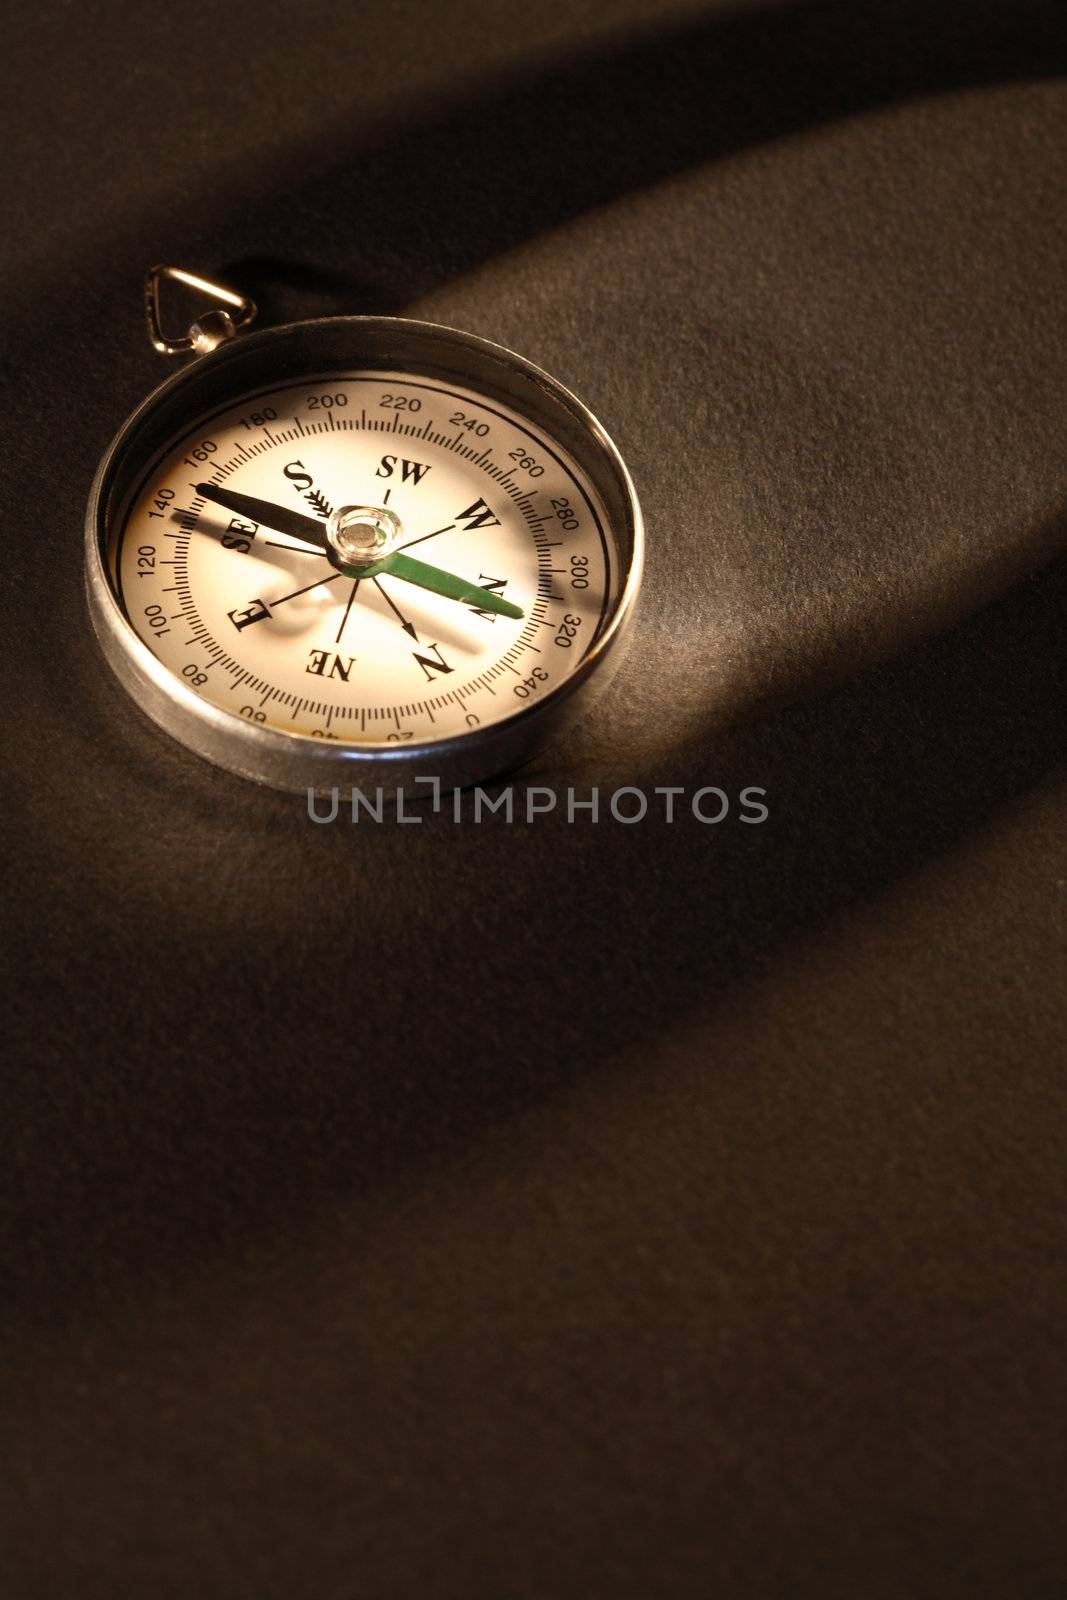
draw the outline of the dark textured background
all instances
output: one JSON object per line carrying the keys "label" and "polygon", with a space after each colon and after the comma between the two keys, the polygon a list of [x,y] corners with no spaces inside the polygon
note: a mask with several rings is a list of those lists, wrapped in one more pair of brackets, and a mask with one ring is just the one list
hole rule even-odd
{"label": "dark textured background", "polygon": [[[7,972],[3,1069],[3,1600],[696,1597],[898,1600],[1052,1596],[1062,1578],[1064,1443],[1063,480],[1065,43],[1061,6],[1036,0],[727,7],[642,1],[145,6],[5,6],[2,319]],[[125,414],[162,373],[140,328],[140,275],[157,258],[216,272],[252,290],[268,319],[354,310],[413,311],[509,342],[574,385],[615,434],[635,473],[650,529],[646,594],[630,662],[595,726],[537,763],[543,783],[765,785],[773,815],[765,827],[658,825],[312,828],[301,805],[207,768],[140,720],[97,657],[81,593],[81,510],[96,461]]]}

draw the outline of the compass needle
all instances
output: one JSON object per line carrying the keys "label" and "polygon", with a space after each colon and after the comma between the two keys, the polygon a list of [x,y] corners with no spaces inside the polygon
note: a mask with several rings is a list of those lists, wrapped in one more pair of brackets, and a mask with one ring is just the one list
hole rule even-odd
{"label": "compass needle", "polygon": [[381,572],[445,597],[472,605],[482,610],[513,619],[521,619],[524,614],[523,609],[504,599],[499,594],[443,570],[406,556],[399,552],[386,559]]}
{"label": "compass needle", "polygon": [[250,495],[227,490],[207,482],[195,484],[196,491],[201,497],[256,523],[312,544],[325,554],[326,540],[323,524],[315,519],[280,505]]}

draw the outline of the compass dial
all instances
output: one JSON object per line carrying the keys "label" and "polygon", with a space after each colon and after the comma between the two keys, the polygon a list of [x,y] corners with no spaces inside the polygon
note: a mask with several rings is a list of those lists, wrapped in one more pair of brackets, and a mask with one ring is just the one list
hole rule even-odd
{"label": "compass dial", "polygon": [[111,577],[126,619],[159,662],[205,701],[256,724],[311,738],[382,746],[446,740],[501,721],[544,698],[574,672],[602,630],[617,577],[606,513],[589,478],[573,458],[530,419],[472,389],[410,373],[350,370],[256,390],[188,424],[136,484],[115,524],[110,555]]}

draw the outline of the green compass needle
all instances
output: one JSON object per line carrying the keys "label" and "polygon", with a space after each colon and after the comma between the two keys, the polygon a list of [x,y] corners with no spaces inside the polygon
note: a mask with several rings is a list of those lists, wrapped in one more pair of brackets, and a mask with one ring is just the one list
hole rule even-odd
{"label": "green compass needle", "polygon": [[525,615],[522,609],[491,591],[473,584],[468,580],[410,557],[399,551],[374,564],[376,574],[396,577],[444,597],[476,606],[480,610],[492,612],[509,618],[520,619]]}

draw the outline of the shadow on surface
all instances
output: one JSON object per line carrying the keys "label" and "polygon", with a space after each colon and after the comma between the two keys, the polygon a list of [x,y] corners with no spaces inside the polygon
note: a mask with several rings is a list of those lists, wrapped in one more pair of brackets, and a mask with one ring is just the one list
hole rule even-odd
{"label": "shadow on surface", "polygon": [[[629,772],[627,783],[766,787],[774,815],[765,829],[700,830],[693,822],[646,855],[642,829],[540,822],[524,834],[437,826],[347,838],[292,823],[292,801],[254,793],[198,767],[188,778],[190,854],[178,829],[176,869],[156,841],[157,816],[130,813],[131,880],[109,886],[141,911],[113,931],[105,972],[69,927],[38,955],[32,995],[44,1064],[8,1109],[21,1134],[5,1174],[19,1214],[7,1247],[6,1312],[43,1320],[196,1270],[201,1261],[285,1231],[315,1210],[429,1182],[436,1167],[466,1158],[473,1141],[573,1082],[652,1045],[666,1027],[697,1025],[793,946],[966,837],[1040,782],[1061,760],[1062,617],[1067,562],[1060,560],[960,626],[806,704],[760,715],[679,751],[670,772]],[[394,310],[533,235],[703,160],[900,98],[1054,72],[1063,57],[1059,8],[1029,5],[838,4],[724,16],[532,71],[338,163],[332,137],[308,168],[315,176],[285,206],[265,181],[257,220],[272,252],[238,256],[248,209],[233,222],[226,200],[200,219],[203,238],[231,241],[228,275],[259,299],[266,318],[350,309]],[[225,863],[195,857],[198,810],[242,811],[272,849],[283,836],[289,859],[242,886],[248,923],[174,938],[196,879],[229,887]],[[109,1005],[131,1007],[130,973],[167,974],[149,993],[150,1034]],[[152,774],[169,758],[141,724],[113,737]],[[305,266],[310,223],[331,216],[330,257],[361,266]],[[335,971],[339,951],[350,969],[373,974],[357,1005]],[[159,900],[145,916],[139,880],[154,866],[160,873]],[[176,803],[160,783],[160,814]],[[395,228],[398,203],[412,225]]]}
{"label": "shadow on surface", "polygon": [[[89,1066],[65,1087],[55,1072],[33,1113],[17,1112],[34,1131],[6,1172],[27,1206],[7,1251],[6,1311],[54,1320],[84,1302],[123,1296],[129,1284],[196,1272],[203,1259],[279,1236],[325,1207],[375,1204],[420,1187],[526,1109],[598,1072],[616,1071],[679,1024],[697,1028],[805,940],[959,843],[1056,771],[1063,758],[1063,627],[1067,558],[1062,558],[966,623],[808,704],[779,710],[683,751],[671,772],[627,773],[625,783],[766,787],[773,816],[763,827],[676,825],[670,848],[644,853],[645,828],[538,821],[513,850],[506,830],[456,826],[444,819],[413,829],[302,828],[294,871],[308,881],[305,923],[274,925],[266,902],[245,934],[213,932],[208,961],[183,952],[165,927],[110,952],[118,972],[167,970],[168,985],[154,1000],[154,1053],[113,1056],[98,1100],[99,1067]],[[60,1168],[33,1153],[59,1113]],[[355,1000],[337,980],[336,964],[373,973]]]}
{"label": "shadow on surface", "polygon": [[[490,90],[472,84],[456,103],[429,116],[416,105],[406,126],[398,117],[378,143],[362,138],[354,158],[339,160],[335,148],[348,142],[338,129],[301,155],[301,183],[270,210],[270,235],[281,246],[274,255],[233,255],[221,273],[251,292],[268,319],[341,311],[400,312],[417,298],[555,226],[711,159],[882,105],[985,84],[1055,76],[1067,67],[1067,42],[1061,9],[1047,0],[1021,0],[1021,4],[880,0],[874,3],[826,3],[724,13],[629,36],[575,59],[540,59],[504,74]],[[304,265],[318,238],[332,257],[358,261],[358,270]],[[225,210],[220,207],[213,235],[225,237]],[[265,172],[261,192],[270,195],[275,175]]]}

